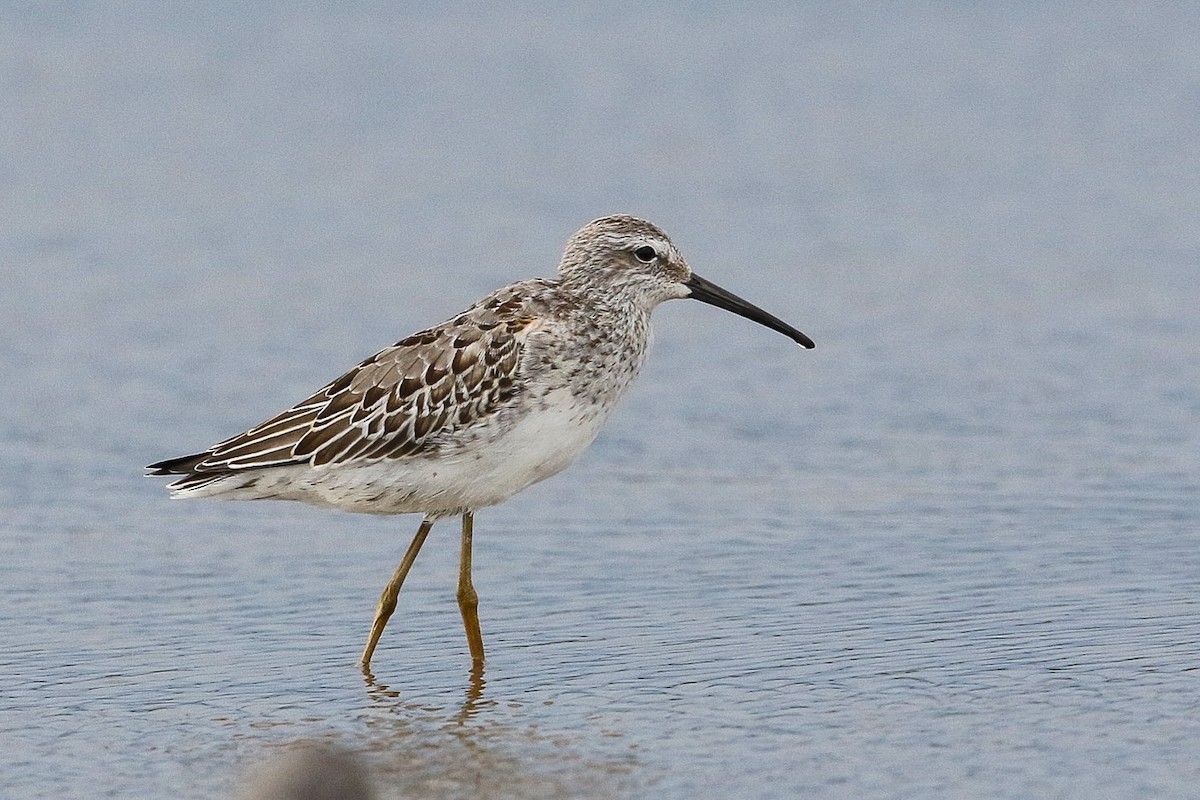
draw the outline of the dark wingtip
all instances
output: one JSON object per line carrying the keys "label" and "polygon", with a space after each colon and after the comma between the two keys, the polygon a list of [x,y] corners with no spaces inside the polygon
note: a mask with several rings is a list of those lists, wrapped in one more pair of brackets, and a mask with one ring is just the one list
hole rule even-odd
{"label": "dark wingtip", "polygon": [[201,453],[164,460],[147,465],[145,476],[160,476],[188,474],[192,472],[194,467],[206,457],[208,453]]}

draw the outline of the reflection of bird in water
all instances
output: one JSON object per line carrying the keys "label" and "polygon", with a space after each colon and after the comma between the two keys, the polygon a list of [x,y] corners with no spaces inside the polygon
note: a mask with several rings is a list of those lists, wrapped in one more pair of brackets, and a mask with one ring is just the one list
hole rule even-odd
{"label": "reflection of bird in water", "polygon": [[352,754],[332,745],[312,742],[289,746],[260,764],[250,772],[246,785],[237,796],[240,800],[370,800],[373,796],[365,769]]}
{"label": "reflection of bird in water", "polygon": [[[495,705],[495,701],[484,701],[484,693],[486,682],[482,663],[476,663],[470,671],[463,701],[452,718],[455,726],[461,727],[477,716],[484,707]],[[392,689],[386,684],[379,683],[369,670],[364,670],[364,678],[367,692],[375,705],[388,710],[402,709],[406,712],[423,712],[428,710],[428,703],[405,703],[400,692]]]}
{"label": "reflection of bird in water", "polygon": [[203,452],[152,464],[151,475],[182,475],[170,485],[173,497],[215,497],[227,499],[286,499],[374,514],[423,513],[425,518],[380,599],[361,663],[365,671],[395,605],[400,587],[434,522],[461,515],[462,531],[458,598],[473,662],[482,664],[484,652],[471,576],[472,514],[564,469],[592,442],[601,424],[639,370],[648,346],[651,310],[668,299],[693,298],[733,312],[785,334],[806,348],[814,345],[806,335],[764,311],[694,274],[667,236],[657,226],[629,216],[612,216],[590,222],[568,241],[556,279],[527,280],[499,289],[452,319],[386,348],[288,410]]}

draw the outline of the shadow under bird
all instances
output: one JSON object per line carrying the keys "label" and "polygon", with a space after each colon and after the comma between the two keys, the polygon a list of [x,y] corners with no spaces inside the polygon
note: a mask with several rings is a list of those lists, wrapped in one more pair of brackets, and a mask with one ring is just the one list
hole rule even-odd
{"label": "shadow under bird", "polygon": [[568,240],[556,279],[529,279],[495,291],[450,320],[388,346],[288,410],[203,452],[151,464],[149,475],[181,475],[169,487],[173,498],[286,499],[371,514],[421,513],[425,517],[379,601],[360,665],[366,672],[402,584],[435,521],[452,516],[463,518],[457,598],[473,663],[483,664],[484,651],[471,572],[473,514],[565,469],[594,440],[600,426],[638,372],[647,351],[652,310],[666,300],[691,298],[725,309],[784,334],[807,349],[815,346],[809,337],[765,311],[693,273],[673,243],[655,224],[629,216],[608,216],[588,223]]}

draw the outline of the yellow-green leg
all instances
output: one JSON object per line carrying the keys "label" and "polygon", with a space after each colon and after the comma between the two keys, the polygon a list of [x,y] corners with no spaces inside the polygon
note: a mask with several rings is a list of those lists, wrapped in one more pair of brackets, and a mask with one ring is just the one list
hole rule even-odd
{"label": "yellow-green leg", "polygon": [[459,578],[457,592],[457,598],[464,624],[467,640],[474,665],[481,665],[484,660],[484,647],[478,619],[478,596],[471,579],[472,561],[473,513],[468,512],[463,515]]}
{"label": "yellow-green leg", "polygon": [[369,638],[360,659],[360,665],[365,672],[369,669],[371,658],[388,620],[396,608],[397,598],[402,585],[433,524],[433,520],[426,518],[422,522],[392,578],[383,591],[379,600]]}

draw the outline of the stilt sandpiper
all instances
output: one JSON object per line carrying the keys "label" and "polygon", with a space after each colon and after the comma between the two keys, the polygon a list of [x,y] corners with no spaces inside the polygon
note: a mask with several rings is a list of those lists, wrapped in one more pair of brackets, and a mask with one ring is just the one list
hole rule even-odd
{"label": "stilt sandpiper", "polygon": [[423,521],[381,597],[360,663],[365,672],[395,604],[402,584],[433,524],[444,517],[462,517],[461,551],[457,596],[473,663],[482,664],[484,651],[471,572],[473,514],[563,470],[592,442],[600,426],[637,373],[647,351],[651,311],[664,300],[692,298],[735,313],[782,333],[807,349],[815,345],[806,335],[748,302],[693,273],[673,243],[656,225],[630,216],[610,216],[590,222],[569,239],[555,279],[531,279],[500,288],[450,320],[387,347],[289,409],[202,452],[151,464],[149,475],[181,475],[169,486],[175,498],[283,499],[373,514],[422,513]]}

